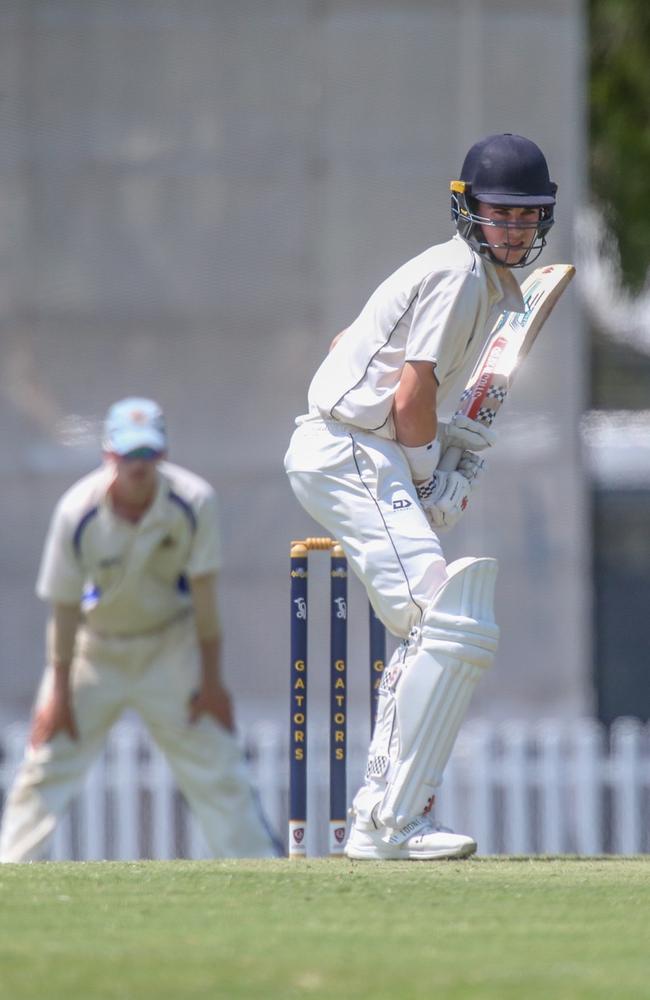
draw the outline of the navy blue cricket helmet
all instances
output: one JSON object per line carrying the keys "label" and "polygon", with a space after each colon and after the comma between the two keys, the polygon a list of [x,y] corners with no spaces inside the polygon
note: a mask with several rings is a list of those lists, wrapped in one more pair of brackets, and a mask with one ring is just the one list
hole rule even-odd
{"label": "navy blue cricket helmet", "polygon": [[[526,254],[514,264],[499,262],[501,266],[522,267],[537,259],[546,244],[546,236],[553,225],[557,186],[550,178],[547,162],[540,148],[532,141],[522,136],[510,133],[503,133],[489,136],[473,145],[465,158],[459,179],[451,182],[451,213],[459,235],[482,255],[491,256],[491,248],[480,226],[496,225],[477,213],[478,203],[503,206],[534,206],[540,209],[538,222],[527,224],[536,228],[535,238]],[[513,223],[499,222],[497,226],[506,228]]]}

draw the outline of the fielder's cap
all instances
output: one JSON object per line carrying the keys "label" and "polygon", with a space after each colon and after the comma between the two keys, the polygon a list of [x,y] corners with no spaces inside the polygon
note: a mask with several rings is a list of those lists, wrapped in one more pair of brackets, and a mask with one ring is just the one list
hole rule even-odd
{"label": "fielder's cap", "polygon": [[517,134],[504,133],[491,135],[473,145],[467,154],[462,167],[460,178],[465,184],[466,193],[487,204],[504,205],[555,205],[557,185],[550,180],[547,162],[541,150],[533,141]]}
{"label": "fielder's cap", "polygon": [[167,438],[164,415],[159,405],[151,399],[131,397],[115,402],[108,411],[104,424],[103,451],[123,456],[138,449],[149,449],[157,453],[164,452],[167,448]]}

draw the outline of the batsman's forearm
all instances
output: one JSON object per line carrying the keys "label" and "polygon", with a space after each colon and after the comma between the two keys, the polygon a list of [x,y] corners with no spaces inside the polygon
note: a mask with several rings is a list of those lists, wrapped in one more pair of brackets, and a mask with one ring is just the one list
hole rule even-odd
{"label": "batsman's forearm", "polygon": [[436,437],[437,429],[437,386],[433,366],[427,362],[406,362],[394,397],[393,408],[393,418],[398,442],[409,447],[415,447],[428,443]]}

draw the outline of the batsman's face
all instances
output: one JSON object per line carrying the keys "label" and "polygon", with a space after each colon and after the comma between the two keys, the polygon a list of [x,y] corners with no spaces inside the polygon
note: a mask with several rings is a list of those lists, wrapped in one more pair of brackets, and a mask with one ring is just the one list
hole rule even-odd
{"label": "batsman's face", "polygon": [[520,262],[535,240],[540,216],[539,206],[500,206],[479,202],[477,214],[484,220],[481,227],[485,240],[489,243],[492,254],[496,261],[511,266]]}

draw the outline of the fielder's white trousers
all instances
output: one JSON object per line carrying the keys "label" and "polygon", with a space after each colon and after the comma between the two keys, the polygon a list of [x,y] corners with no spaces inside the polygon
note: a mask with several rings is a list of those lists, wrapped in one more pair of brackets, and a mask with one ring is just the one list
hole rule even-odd
{"label": "fielder's white trousers", "polygon": [[285,459],[285,466],[294,493],[306,511],[340,542],[352,568],[365,586],[375,612],[392,634],[405,639],[413,627],[420,625],[424,611],[447,576],[445,560],[438,539],[421,508],[404,454],[397,443],[344,424],[303,417],[293,434]]}
{"label": "fielder's white trousers", "polygon": [[[36,861],[44,856],[57,821],[79,789],[85,773],[102,748],[107,732],[126,708],[136,709],[167,759],[177,783],[200,824],[210,851],[216,857],[270,857],[276,854],[255,802],[242,754],[234,736],[206,715],[190,726],[187,716],[188,700],[198,685],[200,666],[195,627],[189,617],[153,635],[127,638],[101,638],[81,628],[71,672],[71,684],[79,741],[74,741],[62,733],[35,749],[29,746],[6,803],[0,835],[0,862]],[[41,705],[51,691],[52,671],[46,670],[36,703]]]}

